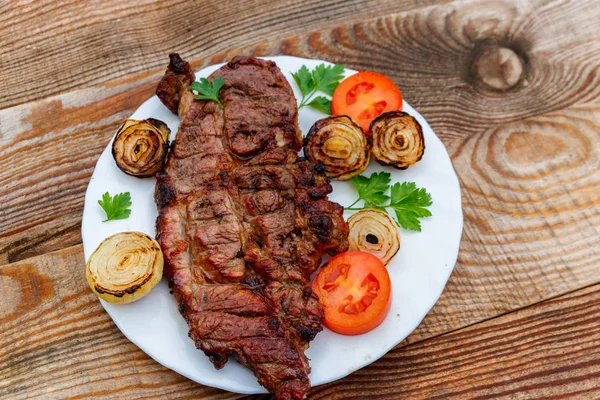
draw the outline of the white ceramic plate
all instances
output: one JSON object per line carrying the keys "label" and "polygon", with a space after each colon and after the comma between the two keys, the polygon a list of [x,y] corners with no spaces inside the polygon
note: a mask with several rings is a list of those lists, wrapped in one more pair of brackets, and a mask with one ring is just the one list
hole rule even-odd
{"label": "white ceramic plate", "polygon": [[[391,311],[385,321],[373,331],[360,336],[342,336],[325,329],[314,340],[307,352],[312,368],[310,378],[313,386],[339,379],[375,361],[410,334],[419,324],[438,299],[456,262],[463,223],[459,182],[444,146],[427,123],[411,106],[404,102],[403,110],[414,116],[422,124],[426,147],[422,160],[405,171],[381,167],[373,161],[363,174],[368,175],[375,171],[386,170],[392,173],[392,181],[414,181],[420,187],[424,187],[432,194],[433,204],[430,209],[434,217],[422,219],[422,232],[401,231],[401,248],[388,267],[393,287]],[[100,301],[124,335],[159,363],[199,383],[235,392],[248,394],[265,392],[251,372],[232,359],[218,372],[188,337],[188,327],[178,311],[174,298],[169,292],[167,283],[164,279],[151,293],[137,302],[124,305],[112,304]],[[86,193],[82,227],[85,261],[104,238],[121,231],[141,231],[155,237],[154,227],[157,211],[153,198],[155,179],[139,179],[126,175],[118,169],[111,154],[112,141],[100,156]],[[104,214],[97,202],[106,190],[112,195],[127,191],[131,193],[133,205],[129,219],[103,223]],[[134,119],[155,118],[164,121],[170,127],[173,137],[177,131],[180,119],[165,108],[154,95],[130,117]],[[297,100],[301,98],[291,75],[304,64],[311,68],[324,61],[282,56],[266,58],[276,62],[294,89]],[[330,199],[348,207],[356,198],[356,192],[349,182],[333,182],[334,189]],[[325,115],[311,109],[302,108],[299,113],[300,128],[305,135],[313,123]],[[223,64],[208,67],[197,73],[197,78],[207,76]],[[356,71],[346,70],[346,75],[352,75]]]}

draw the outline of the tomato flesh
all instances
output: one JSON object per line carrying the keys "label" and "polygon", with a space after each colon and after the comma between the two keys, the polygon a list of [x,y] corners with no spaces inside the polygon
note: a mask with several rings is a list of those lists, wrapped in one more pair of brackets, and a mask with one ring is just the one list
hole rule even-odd
{"label": "tomato flesh", "polygon": [[365,252],[356,251],[342,253],[330,259],[328,263],[320,269],[312,284],[312,290],[318,295],[325,314],[325,326],[337,333],[348,335],[355,335],[365,333],[373,329],[382,323],[389,311],[391,300],[391,282],[386,267],[376,256]]}
{"label": "tomato flesh", "polygon": [[343,80],[338,86],[334,92],[331,104],[332,115],[347,115],[358,124],[362,127],[365,132],[368,132],[369,126],[372,120],[383,113],[389,111],[402,109],[402,96],[400,91],[394,83],[387,77],[379,73],[364,71],[351,76]]}
{"label": "tomato flesh", "polygon": [[366,82],[362,82],[355,85],[347,91],[346,98],[346,104],[351,105],[355,103],[360,95],[368,93],[375,88],[375,84]]}

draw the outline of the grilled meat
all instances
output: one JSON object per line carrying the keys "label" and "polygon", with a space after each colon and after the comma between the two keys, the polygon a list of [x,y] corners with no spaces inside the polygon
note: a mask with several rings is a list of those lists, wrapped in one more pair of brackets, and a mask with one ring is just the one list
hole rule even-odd
{"label": "grilled meat", "polygon": [[332,189],[322,167],[296,157],[302,142],[297,123],[297,106],[292,90],[275,63],[250,57],[237,57],[211,75],[223,77],[225,84],[220,92],[223,109],[216,102],[195,100],[187,88],[194,78],[190,65],[172,53],[169,66],[157,89],[157,95],[171,111],[179,113],[182,120],[164,171],[158,174],[155,198],[159,211],[156,227],[157,237],[165,256],[165,273],[169,278],[181,311],[190,328],[189,335],[217,368],[222,368],[231,355],[253,371],[261,384],[280,399],[302,399],[310,386],[308,375],[311,370],[303,350],[322,328],[323,312],[309,285],[309,277],[318,267],[325,252],[333,254],[347,249],[348,228],[342,217],[342,207],[326,198]]}

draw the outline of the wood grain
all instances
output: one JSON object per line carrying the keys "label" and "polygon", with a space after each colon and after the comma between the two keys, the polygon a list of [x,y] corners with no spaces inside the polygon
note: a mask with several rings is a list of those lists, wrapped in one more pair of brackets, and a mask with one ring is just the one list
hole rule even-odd
{"label": "wood grain", "polygon": [[358,21],[382,15],[447,2],[438,0],[368,0],[339,0],[231,1],[226,4],[201,1],[193,2],[177,0],[162,1],[148,0],[124,2],[117,0],[92,1],[66,0],[58,2],[50,0],[30,1],[19,0],[0,2],[0,97],[0,108],[21,104],[71,90],[78,89],[162,67],[167,54],[174,51],[181,52],[191,59],[203,58],[213,54],[262,42],[271,37],[281,38],[351,21]]}
{"label": "wood grain", "polygon": [[563,399],[567,398],[590,399],[600,398],[600,347],[597,343],[600,338],[600,286],[598,285],[546,302],[455,332],[394,350],[378,361],[340,381],[313,388],[308,399],[393,399],[483,399],[516,398]]}
{"label": "wood grain", "polygon": [[15,107],[0,111],[0,201],[3,205],[0,211],[0,265],[73,245],[81,242],[80,229],[85,191],[98,157],[120,124],[144,101],[151,96],[155,88],[155,77],[136,77],[135,83],[125,82],[73,92],[43,101]]}
{"label": "wood grain", "polygon": [[0,311],[0,399],[38,399],[59,398],[79,399],[94,398],[112,398],[153,399],[166,397],[176,399],[208,398],[233,399],[238,395],[199,385],[161,366],[126,339],[112,321],[86,283],[82,249],[80,245],[75,251],[69,249],[30,259],[25,263],[0,266],[0,293],[3,299],[3,306]]}
{"label": "wood grain", "polygon": [[[458,262],[444,294],[430,316],[439,322],[432,334],[454,329],[457,324],[472,323],[487,314],[495,315],[597,282],[600,263],[600,138],[600,106],[596,104],[576,106],[492,128],[461,141],[452,142],[449,147],[454,166],[459,173],[463,199],[464,227]],[[418,330],[431,328],[422,325]]]}
{"label": "wood grain", "polygon": [[[408,100],[417,106],[448,145],[452,140],[474,134],[508,120],[513,120],[595,98],[599,86],[594,78],[598,59],[598,37],[590,34],[584,47],[581,38],[570,35],[568,43],[543,42],[524,53],[511,29],[516,17],[520,22],[519,27],[533,25],[532,19],[541,18],[561,25],[549,24],[550,35],[560,28],[569,33],[574,23],[567,19],[555,21],[564,12],[571,14],[585,12],[586,1],[543,10],[524,9],[521,16],[510,4],[503,6],[488,3],[466,4],[426,9],[332,29],[218,54],[196,62],[197,67],[227,59],[239,53],[260,55],[282,53],[325,58],[347,63],[355,68],[375,69],[393,76],[400,84]],[[82,207],[84,188],[99,153],[120,122],[152,93],[152,86],[160,73],[160,69],[99,86],[0,111],[0,161],[15,160],[18,174],[14,177],[12,168],[3,168],[0,178],[0,197],[7,196],[0,228],[0,262],[10,262],[79,243],[77,225]],[[513,39],[515,48],[528,62],[525,68],[527,74],[515,90],[503,93],[484,92],[480,89],[470,67],[472,57],[487,41],[506,42]],[[47,153],[52,157],[58,144],[65,145],[64,156],[52,160],[52,169],[46,170],[48,159],[38,155]],[[580,74],[563,79],[564,71],[572,69],[572,58],[586,60],[576,67]],[[446,31],[455,33],[465,44],[457,50]],[[544,38],[544,34],[531,28],[531,35]],[[57,204],[43,202],[47,198],[62,200]],[[556,100],[555,92],[559,93],[564,100]],[[596,16],[593,9],[584,15]],[[579,85],[581,81],[587,85],[584,91]],[[30,212],[22,213],[25,203]],[[556,104],[547,104],[550,97]],[[437,38],[448,39],[446,44]],[[557,57],[564,63],[554,62]],[[530,33],[520,33],[524,38]],[[73,210],[66,210],[67,203]]]}
{"label": "wood grain", "polygon": [[[391,76],[400,84],[408,101],[417,106],[449,149],[463,188],[465,231],[457,270],[450,283],[455,289],[444,298],[446,308],[458,310],[441,330],[470,323],[480,318],[517,308],[594,281],[599,256],[598,213],[598,139],[597,133],[600,53],[600,34],[594,29],[585,38],[567,33],[558,40],[547,39],[554,33],[589,26],[600,13],[589,1],[518,7],[518,2],[454,2],[442,7],[426,8],[220,54],[196,62],[196,66],[222,61],[236,54],[267,54],[282,53],[343,61],[353,68],[378,70]],[[122,119],[151,94],[160,70],[1,111],[2,140],[0,162],[11,167],[0,170],[0,185],[4,205],[0,222],[0,257],[7,263],[81,242],[78,233],[84,193],[96,158]],[[473,75],[472,60],[492,42],[513,50],[524,61],[524,76],[508,92],[487,91],[475,83],[481,78]],[[576,20],[563,15],[582,15]]]}
{"label": "wood grain", "polygon": [[[450,333],[427,339],[420,331],[412,333],[410,343],[404,343],[373,364],[337,382],[312,389],[308,399],[394,398],[429,399],[506,398],[563,398],[568,395],[588,399],[600,396],[600,348],[597,343],[600,338],[600,284]],[[0,399],[67,398],[190,398],[233,399],[241,396],[196,384],[159,365],[126,339],[115,326],[87,286],[81,245],[30,259],[26,262],[0,266],[0,296],[4,299],[0,320]],[[430,314],[422,325],[427,326],[433,321]],[[265,396],[249,396],[245,399],[269,398]]]}
{"label": "wood grain", "polygon": [[[359,397],[363,394],[409,398],[522,397],[572,395],[577,398],[598,397],[590,385],[599,381],[597,350],[582,335],[598,336],[578,310],[588,302],[597,308],[597,287],[568,297],[569,301],[544,303],[532,314],[512,311],[597,282],[600,259],[600,63],[600,11],[593,0],[569,1],[453,1],[434,7],[418,7],[429,2],[386,2],[388,7],[407,7],[409,11],[368,20],[362,3],[347,2],[359,21],[307,33],[299,24],[318,28],[317,18],[347,13],[340,0],[329,3],[321,14],[299,12],[286,20],[276,6],[269,19],[256,10],[245,23],[233,24],[233,15],[211,24],[224,24],[215,31],[188,25],[183,3],[119,4],[111,2],[82,19],[87,3],[5,3],[0,6],[0,42],[0,49],[0,65],[7,66],[7,54],[41,60],[27,44],[44,46],[51,74],[40,74],[40,62],[23,74],[1,67],[2,104],[11,106],[0,111],[0,266],[0,283],[0,297],[6,301],[0,315],[0,398],[45,398],[109,396],[116,384],[118,397],[196,397],[232,398],[236,396],[197,385],[159,366],[128,342],[118,331],[85,285],[79,232],[85,190],[97,158],[120,123],[151,95],[168,53],[176,42],[197,68],[242,54],[288,54],[341,62],[352,68],[381,71],[397,81],[406,99],[425,116],[448,149],[461,183],[465,224],[458,263],[442,297],[416,331],[402,344],[407,350],[396,350],[375,365],[340,382],[313,391],[314,398]],[[138,31],[143,44],[115,40],[115,21],[122,18]],[[55,16],[36,36],[19,29],[44,16]],[[274,31],[297,34],[286,39],[264,33],[270,22]],[[19,94],[31,81],[39,83],[30,98]],[[64,71],[58,67],[57,49],[64,47]],[[250,26],[258,27],[256,32],[230,37]],[[547,364],[536,352],[536,346],[548,353]],[[141,28],[137,19],[157,22]],[[508,312],[512,313],[482,324],[470,326]],[[211,41],[203,42],[213,32],[221,32]],[[529,327],[529,336],[518,329],[524,324]],[[457,329],[459,333],[430,339]],[[376,4],[373,13],[387,12]],[[567,343],[562,349],[553,338]],[[527,325],[532,318],[539,325]]]}
{"label": "wood grain", "polygon": [[[345,63],[355,68],[377,70],[392,76],[401,86],[406,98],[424,114],[447,145],[459,145],[469,135],[477,135],[491,127],[597,98],[599,89],[597,72],[600,55],[599,36],[594,28],[586,38],[567,34],[556,40],[546,39],[559,31],[571,32],[576,24],[579,30],[600,15],[596,8],[590,7],[591,2],[568,2],[556,7],[516,7],[515,3],[459,2],[443,7],[429,8],[271,42],[243,49],[223,52],[196,62],[197,67],[225,60],[239,53],[260,55],[281,53],[328,59]],[[94,87],[0,111],[0,161],[16,160],[18,175],[13,177],[13,168],[0,168],[0,198],[7,197],[0,226],[0,262],[11,262],[79,243],[77,228],[85,187],[98,154],[121,121],[152,93],[152,86],[160,74],[160,69]],[[516,51],[526,62],[523,76],[513,90],[501,93],[485,91],[477,83],[480,79],[472,74],[472,59],[490,43],[503,43]],[[48,159],[38,154],[53,154],[59,143],[65,150],[59,159],[52,159],[51,174],[46,169]],[[585,16],[579,21],[560,17],[564,14]],[[60,199],[58,204],[44,202],[45,198]],[[67,175],[68,187],[62,191]],[[29,213],[22,213],[26,203]],[[549,23],[540,25],[539,19]]]}

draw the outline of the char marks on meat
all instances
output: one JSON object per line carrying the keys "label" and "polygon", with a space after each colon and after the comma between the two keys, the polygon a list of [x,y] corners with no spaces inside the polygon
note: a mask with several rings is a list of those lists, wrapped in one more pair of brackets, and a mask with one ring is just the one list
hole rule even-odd
{"label": "char marks on meat", "polygon": [[169,66],[157,89],[157,95],[170,110],[179,114],[182,120],[164,171],[158,174],[155,198],[159,211],[156,227],[158,240],[165,256],[165,272],[171,283],[182,314],[190,327],[189,335],[217,368],[222,368],[231,355],[253,371],[261,384],[280,399],[302,399],[310,386],[308,376],[310,369],[304,350],[322,328],[323,312],[309,285],[309,277],[318,267],[325,252],[333,254],[347,249],[348,228],[342,217],[342,207],[326,199],[332,188],[320,167],[296,156],[301,144],[301,136],[297,124],[297,106],[292,90],[275,63],[250,57],[237,57],[210,76],[220,76],[226,81],[219,94],[224,108],[211,101],[195,101],[188,87],[195,78],[190,66],[177,55],[172,53]]}

